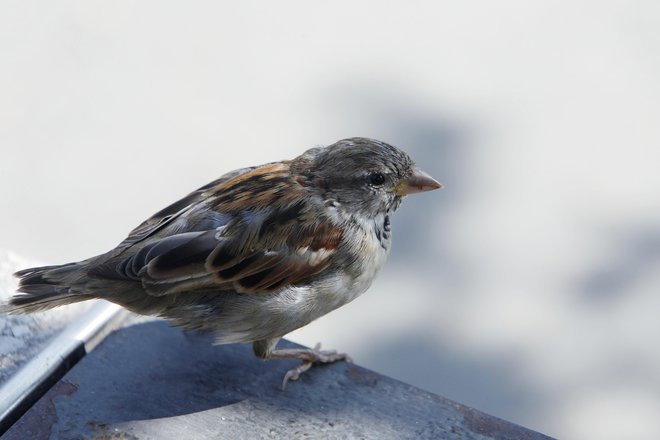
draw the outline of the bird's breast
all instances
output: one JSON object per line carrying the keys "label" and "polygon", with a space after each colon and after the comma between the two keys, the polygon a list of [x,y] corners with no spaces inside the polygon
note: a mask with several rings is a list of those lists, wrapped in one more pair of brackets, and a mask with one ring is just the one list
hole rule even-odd
{"label": "bird's breast", "polygon": [[390,251],[391,243],[391,231],[388,215],[383,214],[371,219],[356,220],[356,226],[352,228],[347,241],[349,250],[347,251],[351,256],[344,267],[339,268],[344,277],[346,303],[351,301],[368,289],[378,273],[385,263]]}

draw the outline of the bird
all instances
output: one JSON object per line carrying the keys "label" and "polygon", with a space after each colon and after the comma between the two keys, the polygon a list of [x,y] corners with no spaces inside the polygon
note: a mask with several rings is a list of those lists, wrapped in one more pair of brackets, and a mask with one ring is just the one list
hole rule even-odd
{"label": "bird", "polygon": [[16,294],[0,307],[0,312],[15,314],[32,313],[67,304],[98,298],[115,303],[137,314],[159,316],[187,330],[212,331],[218,344],[251,343],[254,354],[261,359],[299,359],[301,363],[286,373],[281,385],[283,390],[289,380],[296,380],[315,363],[327,363],[351,359],[347,354],[316,348],[276,348],[283,336],[352,301],[368,289],[390,252],[392,236],[390,217],[406,195],[438,189],[443,185],[416,166],[408,154],[398,148],[374,139],[356,137],[340,140],[331,145],[311,148],[295,158],[231,171],[159,211],[135,228],[113,250],[78,262],[24,269],[13,274],[20,279]]}

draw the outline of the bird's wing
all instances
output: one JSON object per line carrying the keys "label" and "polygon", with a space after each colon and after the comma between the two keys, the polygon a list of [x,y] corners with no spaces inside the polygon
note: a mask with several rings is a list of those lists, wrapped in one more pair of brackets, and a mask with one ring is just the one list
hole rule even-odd
{"label": "bird's wing", "polygon": [[181,234],[161,240],[132,257],[123,268],[126,275],[138,276],[148,294],[157,296],[194,290],[230,290],[249,293],[266,294],[287,286],[297,285],[328,267],[331,258],[341,239],[341,229],[318,224],[310,226],[290,225],[276,225],[274,232],[278,234],[287,231],[280,241],[270,239],[251,242],[249,246],[244,245],[238,237],[223,237],[215,231]]}
{"label": "bird's wing", "polygon": [[[155,223],[150,227],[162,230],[140,244],[140,250],[108,260],[96,271],[95,275],[119,279],[140,281],[148,294],[158,296],[189,291],[209,290],[216,291],[230,290],[258,294],[266,294],[287,286],[303,284],[305,280],[327,268],[342,239],[342,230],[330,220],[318,215],[306,191],[290,177],[287,164],[274,164],[245,172],[211,187],[211,193],[193,204],[204,203],[204,210],[189,207],[187,212],[174,214],[191,225],[213,225],[213,228],[199,228],[173,229],[174,233],[168,235],[168,228]],[[193,217],[205,217],[203,222]]]}

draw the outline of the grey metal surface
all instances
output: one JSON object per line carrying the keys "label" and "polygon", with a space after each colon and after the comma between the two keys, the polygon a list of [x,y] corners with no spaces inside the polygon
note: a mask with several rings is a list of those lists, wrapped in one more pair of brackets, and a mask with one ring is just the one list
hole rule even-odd
{"label": "grey metal surface", "polygon": [[341,362],[328,366],[315,367],[282,392],[279,387],[283,374],[296,363],[284,360],[264,362],[254,357],[248,345],[212,346],[212,335],[183,332],[160,321],[142,321],[125,327],[111,334],[91,353],[84,358],[3,436],[2,440],[43,439],[190,439],[283,438],[347,438],[386,439],[390,438],[479,439],[543,439],[547,437],[357,366]]}
{"label": "grey metal surface", "polygon": [[113,328],[112,324],[119,324],[121,316],[125,315],[125,311],[115,304],[103,301],[94,303],[90,309],[70,324],[52,340],[26,364],[12,375],[0,388],[0,433],[12,423],[67,371],[106,336]]}

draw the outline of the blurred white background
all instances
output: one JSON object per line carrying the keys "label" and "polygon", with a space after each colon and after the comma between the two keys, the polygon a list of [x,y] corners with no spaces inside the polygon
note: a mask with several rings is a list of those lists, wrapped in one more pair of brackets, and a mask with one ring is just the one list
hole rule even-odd
{"label": "blurred white background", "polygon": [[116,245],[135,225],[170,202],[233,168],[293,157],[309,147],[351,136],[371,136],[404,148],[447,189],[408,198],[393,219],[394,248],[385,270],[365,296],[292,335],[295,341],[348,351],[358,363],[498,416],[557,437],[580,439],[660,439],[660,202],[660,3],[651,1],[352,2],[304,2],[38,1],[8,0],[0,3],[0,168],[0,247],[47,263],[63,263],[101,253]]}

